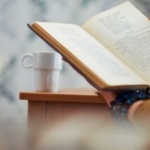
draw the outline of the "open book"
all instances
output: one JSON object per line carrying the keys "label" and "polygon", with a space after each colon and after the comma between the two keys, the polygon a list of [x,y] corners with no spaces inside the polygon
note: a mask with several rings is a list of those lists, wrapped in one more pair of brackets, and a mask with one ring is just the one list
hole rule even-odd
{"label": "open book", "polygon": [[149,87],[150,83],[150,21],[136,8],[129,2],[126,2],[122,4],[103,12],[98,14],[87,21],[81,26],[70,24],[61,23],[39,22],[29,25],[31,29],[66,58],[71,65],[75,68],[98,89],[140,89]]}

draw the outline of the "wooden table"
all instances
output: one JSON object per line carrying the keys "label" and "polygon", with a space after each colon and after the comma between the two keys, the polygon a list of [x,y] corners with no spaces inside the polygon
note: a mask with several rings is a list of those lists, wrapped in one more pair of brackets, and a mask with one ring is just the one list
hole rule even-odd
{"label": "wooden table", "polygon": [[42,130],[48,127],[52,131],[62,132],[64,131],[68,133],[71,133],[80,134],[80,136],[84,136],[94,129],[95,130],[98,126],[99,130],[107,129],[106,128],[106,126],[113,122],[114,122],[109,109],[104,99],[97,91],[93,90],[65,90],[57,93],[41,92],[21,92],[20,95],[20,99],[23,100],[27,100],[28,102],[28,120],[30,129],[32,129],[32,133],[33,133],[37,136]]}

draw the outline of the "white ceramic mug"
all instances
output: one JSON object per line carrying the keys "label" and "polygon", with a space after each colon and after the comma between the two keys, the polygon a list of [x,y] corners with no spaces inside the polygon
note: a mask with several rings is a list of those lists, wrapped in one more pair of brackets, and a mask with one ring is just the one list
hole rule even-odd
{"label": "white ceramic mug", "polygon": [[[32,54],[28,54],[24,55],[22,59],[22,63],[23,67],[28,68],[32,68],[34,69],[35,79],[35,87],[36,91],[47,92],[45,91],[53,92],[57,92],[59,88],[59,81],[60,71],[62,68],[62,57],[59,53],[55,52],[49,52],[51,51],[45,52],[40,51],[38,52],[33,52]],[[32,59],[32,63],[28,65],[24,63],[26,58],[30,58]]]}

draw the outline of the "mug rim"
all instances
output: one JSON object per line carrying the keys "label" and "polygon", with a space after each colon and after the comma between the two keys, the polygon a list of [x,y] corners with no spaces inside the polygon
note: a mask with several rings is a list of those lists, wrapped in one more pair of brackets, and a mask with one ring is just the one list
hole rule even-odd
{"label": "mug rim", "polygon": [[53,51],[35,51],[31,53],[34,54],[50,54],[57,55],[57,56],[62,58],[62,56],[59,52]]}
{"label": "mug rim", "polygon": [[52,53],[61,54],[55,51],[34,51],[30,53]]}

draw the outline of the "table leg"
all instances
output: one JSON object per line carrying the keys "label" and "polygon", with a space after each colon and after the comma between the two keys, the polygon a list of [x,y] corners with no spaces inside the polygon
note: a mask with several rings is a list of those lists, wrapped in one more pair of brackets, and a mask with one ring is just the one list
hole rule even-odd
{"label": "table leg", "polygon": [[35,146],[37,139],[44,129],[46,120],[46,102],[44,101],[28,101],[28,126],[29,130],[27,131],[29,131],[30,143],[30,147],[35,147]]}

